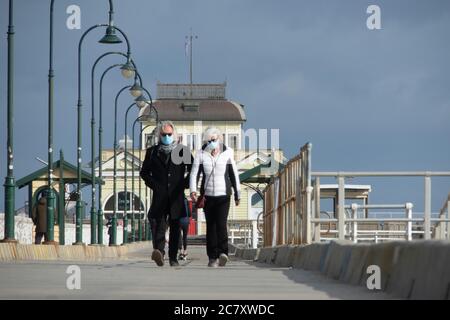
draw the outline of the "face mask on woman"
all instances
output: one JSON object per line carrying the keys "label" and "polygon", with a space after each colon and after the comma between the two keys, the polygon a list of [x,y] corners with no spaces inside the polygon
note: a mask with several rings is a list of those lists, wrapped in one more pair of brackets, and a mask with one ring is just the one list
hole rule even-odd
{"label": "face mask on woman", "polygon": [[169,145],[173,143],[173,136],[171,135],[162,135],[161,140],[161,142],[165,145]]}
{"label": "face mask on woman", "polygon": [[217,149],[217,148],[219,145],[219,141],[215,140],[213,141],[209,141],[207,147],[208,150],[212,150]]}

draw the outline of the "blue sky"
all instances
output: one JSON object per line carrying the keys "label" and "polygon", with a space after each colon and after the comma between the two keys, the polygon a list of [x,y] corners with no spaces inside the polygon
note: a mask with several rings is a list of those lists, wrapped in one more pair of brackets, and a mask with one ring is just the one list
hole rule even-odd
{"label": "blue sky", "polygon": [[[194,82],[228,82],[228,98],[244,104],[248,120],[245,128],[280,128],[280,146],[289,158],[297,153],[301,145],[309,141],[313,143],[313,171],[358,170],[450,170],[450,92],[448,88],[450,71],[450,2],[443,0],[373,1],[221,0],[115,0],[115,22],[129,35],[133,55],[147,87],[154,93],[157,80],[164,82],[188,82],[188,62],[184,50],[185,37],[191,26],[198,37],[194,49]],[[15,175],[17,179],[43,166],[34,157],[46,159],[47,139],[48,1],[16,0],[15,73]],[[78,39],[90,25],[107,22],[107,1],[70,0],[57,2],[55,9],[55,108],[55,150],[63,149],[68,160],[75,163],[76,147],[76,56]],[[357,179],[357,183],[372,183],[374,187],[373,202],[402,203],[410,200],[422,211],[423,180],[419,179],[401,179],[377,180]],[[95,42],[102,36],[100,31],[89,36],[83,51],[84,150],[83,159],[87,162],[89,158],[89,69],[94,59],[107,50],[125,49],[124,44],[107,48]],[[3,40],[0,44],[0,103],[1,107],[0,172],[2,180],[6,173],[6,62],[7,0],[0,3],[0,28]],[[112,137],[112,96],[127,83],[119,74],[110,73],[105,81],[105,137]],[[450,189],[450,179],[433,179],[433,211],[441,206]],[[66,29],[66,8],[72,4],[80,5],[82,15],[82,30]],[[369,31],[366,26],[367,8],[371,3],[381,7],[382,30]],[[17,206],[21,206],[27,197],[25,190],[17,193]],[[107,59],[98,70],[103,70],[120,59]],[[131,98],[123,97],[120,103],[128,107]],[[3,190],[0,194],[0,212],[4,209]],[[112,147],[112,139],[105,138],[106,147]],[[84,198],[90,198],[87,188]]]}

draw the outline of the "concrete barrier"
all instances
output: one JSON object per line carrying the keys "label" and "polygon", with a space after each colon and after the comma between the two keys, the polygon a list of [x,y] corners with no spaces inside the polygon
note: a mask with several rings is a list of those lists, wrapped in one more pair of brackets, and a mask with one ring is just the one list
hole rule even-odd
{"label": "concrete barrier", "polygon": [[54,245],[28,245],[16,244],[17,256],[17,260],[57,260],[58,258],[56,249]]}
{"label": "concrete barrier", "polygon": [[278,250],[278,247],[264,247],[266,248],[261,248],[259,254],[257,261],[263,263],[267,263],[272,264],[275,262],[277,250]]}
{"label": "concrete barrier", "polygon": [[258,257],[260,249],[245,249],[247,250],[243,250],[242,258],[245,260],[250,260],[254,261],[258,259]]}
{"label": "concrete barrier", "polygon": [[292,265],[293,268],[295,268],[299,269],[300,267],[300,266],[299,262],[304,251],[304,247],[306,246],[295,246],[294,249]]}
{"label": "concrete barrier", "polygon": [[18,260],[43,261],[61,260],[68,261],[91,261],[109,259],[126,259],[128,253],[141,249],[147,248],[151,249],[151,242],[139,242],[137,243],[129,244],[115,247],[103,246],[73,245],[64,246],[56,245],[29,245],[5,243],[0,244],[0,261],[14,261]]}
{"label": "concrete barrier", "polygon": [[277,266],[286,267],[290,267],[294,264],[293,263],[295,252],[295,247],[293,246],[283,246],[278,248],[277,253],[275,259],[275,263]]}
{"label": "concrete barrier", "polygon": [[320,267],[320,271],[329,277],[336,280],[340,279],[344,275],[350,260],[352,250],[354,247],[350,241],[332,241],[327,249],[325,257],[324,264]]}
{"label": "concrete barrier", "polygon": [[16,245],[15,244],[7,243],[0,243],[0,261],[6,261],[15,260],[17,255],[16,249]]}
{"label": "concrete barrier", "polygon": [[412,242],[401,245],[398,255],[398,260],[394,267],[391,279],[387,291],[403,298],[414,299],[449,299],[450,285],[450,251],[450,242],[424,241],[422,242]]}
{"label": "concrete barrier", "polygon": [[85,247],[84,245],[64,246],[57,245],[56,247],[59,259],[61,260],[74,261],[82,261],[87,259],[86,254]]}
{"label": "concrete barrier", "polygon": [[103,253],[106,249],[106,247],[96,245],[92,246],[88,246],[90,245],[84,247],[85,258],[88,260],[100,260],[104,258],[104,253]]}
{"label": "concrete barrier", "polygon": [[[143,249],[146,247],[141,247],[134,249],[129,249],[126,245],[122,245],[122,246],[117,247],[117,253],[118,257],[123,259],[126,258],[127,254],[130,252],[132,252],[139,249]],[[151,256],[149,250],[149,257]]]}
{"label": "concrete barrier", "polygon": [[367,278],[371,275],[367,274],[367,270],[369,266],[374,265],[380,267],[381,273],[381,287],[384,292],[386,290],[393,276],[393,268],[397,261],[398,254],[400,250],[402,243],[398,242],[388,242],[375,245],[369,246],[367,250],[367,254],[364,261],[365,261],[362,272],[362,276],[360,280],[360,285],[367,286]]}
{"label": "concrete barrier", "polygon": [[310,252],[309,250],[309,246],[299,246],[295,251],[293,265],[294,268],[300,269],[304,269],[307,260]]}
{"label": "concrete barrier", "polygon": [[229,243],[228,246],[229,251],[229,255],[235,255],[236,251],[238,247],[232,243]]}
{"label": "concrete barrier", "polygon": [[244,257],[243,256],[244,249],[240,248],[236,248],[235,255],[235,257],[240,258]]}
{"label": "concrete barrier", "polygon": [[324,261],[328,251],[329,244],[323,243],[314,243],[314,244],[297,247],[295,251],[292,266],[295,268],[316,271],[323,269]]}
{"label": "concrete barrier", "polygon": [[[368,277],[367,270],[369,266],[374,265],[379,266],[381,273],[381,290],[392,294],[397,297],[411,299],[450,299],[450,242],[444,241],[389,242],[377,244],[356,244],[346,241],[335,241],[330,243],[317,243],[309,245],[293,246],[268,247],[260,249],[257,261],[264,263],[275,263],[280,266],[290,266],[301,269],[319,271],[327,276],[350,284],[366,286]],[[241,256],[248,257],[254,256],[254,252],[242,249]]]}
{"label": "concrete barrier", "polygon": [[[401,246],[399,254],[399,258],[398,262],[395,266],[391,282],[388,288],[388,291],[397,295],[403,298],[411,298],[413,289],[417,281],[417,270],[420,269],[420,265],[424,263],[423,259],[428,259],[428,253],[423,246],[417,246],[412,243]],[[433,272],[433,270],[429,270],[429,272]]]}
{"label": "concrete barrier", "polygon": [[365,268],[366,264],[367,256],[369,254],[370,246],[369,244],[359,244],[354,246],[352,250],[350,258],[348,263],[347,268],[340,279],[345,282],[354,285],[359,285],[361,282],[366,270]]}
{"label": "concrete barrier", "polygon": [[436,243],[428,243],[421,250],[427,250],[427,259],[425,259],[418,264],[416,268],[415,281],[415,285],[413,286],[410,298],[413,299],[443,299],[450,300],[450,294],[450,247],[441,242]]}

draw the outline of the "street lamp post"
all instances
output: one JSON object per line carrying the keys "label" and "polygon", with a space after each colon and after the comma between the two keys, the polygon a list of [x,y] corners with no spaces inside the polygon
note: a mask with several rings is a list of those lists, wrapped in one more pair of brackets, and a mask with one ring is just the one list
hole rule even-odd
{"label": "street lamp post", "polygon": [[59,233],[59,244],[61,245],[65,245],[65,191],[64,172],[63,174],[64,166],[64,157],[63,152],[64,151],[60,150],[60,166],[59,171],[60,169],[59,176],[59,213],[58,217]]}
{"label": "street lamp post", "polygon": [[[128,200],[127,177],[127,170],[128,172],[126,157],[128,152],[127,139],[127,124],[128,114],[132,107],[136,105],[137,106],[142,109],[146,106],[146,104],[143,100],[142,95],[135,100],[136,102],[130,105],[127,109],[125,115],[125,123],[124,128],[125,144],[124,153],[125,157],[124,180],[124,190],[126,199],[125,202],[123,221],[124,225],[124,243],[128,242],[127,241],[128,234],[127,230],[128,224],[128,211],[127,207]],[[133,198],[134,194],[132,194],[131,198]],[[132,242],[134,238],[132,235]],[[131,204],[131,200],[130,199],[130,204]],[[143,90],[147,90],[145,89],[143,88]],[[131,209],[132,209],[131,205],[130,208]]]}
{"label": "street lamp post", "polygon": [[[102,104],[100,99],[99,134],[99,177],[102,177],[101,159],[102,143]],[[95,224],[92,223],[96,221],[92,217],[95,217],[98,213],[95,208],[95,189],[93,188],[92,194],[92,198],[91,220],[92,227],[91,234],[94,239],[91,243],[95,244],[96,233],[95,232]],[[94,103],[92,106],[91,145],[92,149],[92,158],[91,160],[93,164],[95,160],[95,136],[94,132],[95,126],[95,116]],[[118,67],[124,67],[124,64],[116,64],[107,68],[101,77],[100,84],[100,97],[102,97],[103,80],[108,71]],[[103,229],[103,217],[99,215],[98,218],[98,229],[99,243],[101,244],[103,241],[102,237]],[[99,189],[99,209],[101,206],[101,182],[98,187]],[[95,179],[95,167],[96,166],[92,165],[92,179]]]}
{"label": "street lamp post", "polygon": [[[132,65],[115,64],[107,68],[103,73],[101,77],[100,83],[99,104],[99,133],[98,131],[99,139],[99,176],[102,177],[102,165],[101,156],[102,152],[103,130],[102,120],[103,118],[103,82],[106,75],[109,71],[120,66],[122,71],[126,68],[130,71],[132,67],[135,72],[130,72],[127,76],[135,76],[135,80],[134,85],[136,87],[136,71],[137,73],[136,67],[133,61],[131,60]],[[103,216],[101,200],[102,196],[102,188],[99,184],[98,221],[99,243],[103,241],[102,237],[103,223]],[[131,88],[132,86],[126,86]],[[123,76],[125,74],[122,72]]]}
{"label": "street lamp post", "polygon": [[[54,95],[54,81],[53,58],[53,42],[54,0],[51,0],[50,9],[50,31],[49,54],[49,62],[48,85],[48,167],[47,171],[48,179],[47,206],[46,211],[47,209],[47,240],[43,244],[54,244],[54,219],[55,197],[52,186],[53,182],[53,115],[54,103],[53,99]],[[60,233],[64,233],[64,229],[59,231]]]}
{"label": "street lamp post", "polygon": [[[153,102],[150,93],[144,87],[143,90],[148,94],[149,98],[148,100],[142,96],[136,99],[138,106],[142,109],[148,106],[150,109],[150,116],[152,109],[155,113],[156,123],[158,123],[159,119],[158,113],[156,109],[153,105]],[[134,142],[134,138],[135,124],[141,119],[148,116],[146,115],[142,115],[135,120],[133,124],[132,139],[133,156],[132,163],[132,200],[134,200],[134,171],[135,167],[134,162],[134,149],[135,151]],[[135,233],[134,212],[134,206],[132,202],[132,241],[133,243],[135,240]],[[125,167],[125,191],[127,188],[127,170]],[[126,113],[125,122],[125,137],[127,136],[126,131],[127,133],[127,115]],[[125,148],[125,155],[127,149]],[[127,110],[127,114],[128,112],[130,110]],[[126,161],[125,164],[126,166]],[[126,143],[125,146],[126,147]]]}
{"label": "street lamp post", "polygon": [[[118,205],[117,182],[117,153],[118,149],[117,134],[117,126],[118,104],[118,100],[121,94],[128,88],[132,96],[137,98],[133,104],[129,106],[127,110],[126,115],[127,116],[129,110],[135,105],[140,104],[139,108],[143,107],[142,103],[139,99],[142,95],[143,91],[149,92],[142,87],[142,79],[138,71],[135,72],[135,82],[133,86],[126,86],[121,89],[117,94],[115,98],[114,123],[114,162],[113,185],[114,205],[114,209],[112,223],[112,231],[113,239],[116,239],[117,229],[117,215]],[[124,222],[123,235],[124,243],[126,243],[128,235],[127,230],[127,211],[125,208],[124,212],[123,221]],[[126,173],[125,175],[125,187],[126,185]],[[125,189],[126,198],[128,199],[127,194]],[[137,80],[139,80],[139,85]],[[126,166],[126,160],[125,163]]]}
{"label": "street lamp post", "polygon": [[[106,57],[110,55],[122,55],[126,57],[126,55],[121,52],[107,52],[98,57],[94,63],[91,70],[91,114],[91,139],[92,143],[91,156],[92,168],[94,168],[94,159],[95,161],[94,152],[94,145],[95,141],[94,134],[94,127],[92,123],[95,118],[94,110],[95,110],[94,94],[95,88],[94,84],[95,72],[96,67],[101,60]],[[98,244],[102,245],[103,241],[103,224],[101,215],[101,208],[99,208],[98,221],[97,219],[98,231]],[[95,216],[95,207],[93,201],[91,211],[91,244],[95,244],[95,232],[92,231],[95,229],[94,224],[92,217]],[[95,173],[93,169],[91,172],[93,182],[95,178]],[[101,192],[101,182],[100,180],[99,189],[99,193]],[[101,162],[101,152],[99,154],[99,162]],[[99,150],[101,151],[100,144],[99,140]],[[102,197],[99,194],[99,199]],[[101,175],[99,172],[99,178]]]}
{"label": "street lamp post", "polygon": [[[128,243],[128,229],[127,231],[128,223],[128,200],[127,179],[127,159],[126,159],[128,151],[127,142],[127,125],[128,113],[135,104],[139,107],[138,103],[135,102],[127,108],[125,115],[125,130],[124,128],[125,134],[124,133],[125,145],[124,152],[125,158],[124,179],[124,190],[126,199],[125,200],[124,212],[123,217],[124,239],[124,243]],[[132,209],[131,204],[132,199],[134,195],[134,194],[131,195],[130,204],[130,209]],[[132,234],[132,243],[134,238]]]}
{"label": "street lamp post", "polygon": [[[81,83],[81,54],[83,41],[88,33],[97,28],[102,27],[107,27],[110,25],[104,24],[99,24],[91,27],[86,31],[84,33],[80,39],[78,47],[78,92],[77,115],[77,190],[76,213],[76,242],[75,244],[79,245],[83,244],[82,237],[82,219],[81,214],[82,210],[81,187],[82,180],[81,182],[82,148],[82,106]],[[91,182],[94,184],[95,182]]]}
{"label": "street lamp post", "polygon": [[[98,42],[108,44],[115,44],[123,42],[115,34],[115,30],[119,31],[125,39],[127,44],[127,56],[130,57],[130,45],[127,37],[123,31],[113,25],[112,20],[113,9],[112,11],[112,1],[110,1],[111,7],[109,24],[101,24],[95,25],[86,30],[80,39],[78,47],[78,88],[77,121],[77,171],[77,191],[76,214],[76,244],[82,244],[82,228],[81,213],[82,209],[81,188],[81,167],[82,161],[81,157],[82,153],[82,122],[81,124],[82,116],[82,106],[81,83],[81,54],[83,41],[87,35],[93,30],[100,27],[107,27],[105,36]],[[91,219],[91,228],[95,230],[95,213]],[[95,180],[92,182],[94,189]]]}
{"label": "street lamp post", "polygon": [[8,65],[7,96],[7,174],[4,185],[5,189],[5,233],[3,242],[16,242],[15,237],[15,180],[13,172],[13,136],[14,114],[14,95],[13,91],[14,77],[14,40],[13,9],[13,0],[9,0],[9,13],[8,38]]}
{"label": "street lamp post", "polygon": [[[53,180],[53,118],[54,100],[53,102],[54,92],[53,47],[54,40],[54,6],[55,0],[51,0],[50,5],[50,27],[49,34],[50,38],[49,45],[49,62],[48,85],[48,170],[48,185],[47,208],[47,244],[51,244],[54,243],[54,220],[55,196],[52,188]],[[113,19],[114,12],[113,5],[113,1],[109,0],[109,22],[106,26],[110,29],[102,40],[106,39],[107,41],[102,43],[121,43],[121,40],[115,36],[115,29]],[[78,194],[80,195],[80,190],[78,190]]]}
{"label": "street lamp post", "polygon": [[[92,67],[91,74],[91,164],[92,162],[91,172],[93,184],[92,185],[92,196],[91,219],[91,244],[96,244],[95,217],[97,214],[98,218],[97,222],[98,228],[98,244],[103,244],[103,215],[101,207],[101,193],[102,187],[101,180],[98,187],[99,193],[99,203],[98,214],[95,209],[95,190],[94,186],[95,176],[95,168],[94,164],[95,160],[95,111],[94,92],[95,88],[94,84],[95,70],[99,62],[104,58],[110,55],[121,55],[127,58],[127,63],[116,65],[129,69],[131,73],[134,68],[128,63],[131,59],[125,54],[121,52],[107,52],[98,57]],[[101,168],[101,155],[102,145],[101,141],[102,135],[102,110],[100,109],[99,132],[99,163]],[[99,177],[102,178],[102,173],[100,169],[99,173]],[[101,108],[101,98],[100,100],[100,106]]]}
{"label": "street lamp post", "polygon": [[[121,94],[127,89],[129,89],[132,96],[139,97],[142,93],[142,80],[140,75],[136,70],[135,81],[134,86],[126,86],[121,89],[116,95],[115,99],[114,118],[114,160],[113,183],[114,208],[112,222],[112,231],[113,245],[117,245],[117,215],[118,205],[117,182],[117,157],[118,145],[117,136],[118,100]],[[126,244],[127,236],[127,231],[125,227],[125,220],[124,218],[123,241]],[[129,109],[137,103],[135,101],[129,108]],[[140,84],[137,83],[137,79],[139,79]]]}

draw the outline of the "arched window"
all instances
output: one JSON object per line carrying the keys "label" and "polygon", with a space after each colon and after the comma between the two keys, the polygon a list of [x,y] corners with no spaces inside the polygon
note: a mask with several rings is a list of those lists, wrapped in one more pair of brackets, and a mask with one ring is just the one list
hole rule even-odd
{"label": "arched window", "polygon": [[[118,212],[124,212],[125,210],[125,203],[127,206],[127,211],[131,211],[131,192],[127,192],[128,197],[125,196],[125,192],[119,192],[118,195]],[[134,195],[133,201],[133,205],[134,211],[139,211],[139,210],[143,211],[145,210],[143,202],[141,201],[137,195]],[[107,201],[105,205],[104,211],[107,212],[113,212],[114,210],[114,205],[115,197],[113,194]]]}

